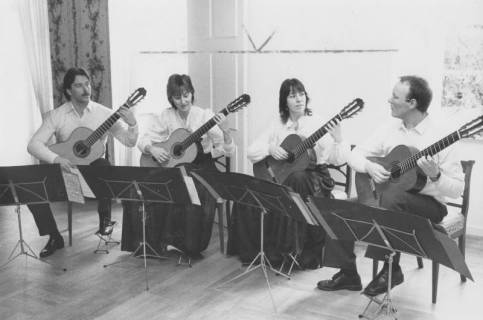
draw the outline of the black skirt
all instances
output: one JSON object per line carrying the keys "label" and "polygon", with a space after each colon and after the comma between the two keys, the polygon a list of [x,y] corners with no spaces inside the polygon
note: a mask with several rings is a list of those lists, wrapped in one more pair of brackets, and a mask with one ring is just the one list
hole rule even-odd
{"label": "black skirt", "polygon": [[[146,223],[146,241],[159,253],[165,249],[167,245],[171,245],[194,257],[198,256],[203,251],[207,248],[210,241],[213,223],[216,207],[216,202],[204,187],[195,180],[195,185],[201,202],[201,206],[193,205],[167,204],[159,203],[147,203],[145,206],[147,216]],[[126,251],[134,251],[142,240],[142,208],[140,202],[124,201],[123,204],[124,209],[121,246],[121,250]],[[183,164],[187,171],[203,169],[204,170],[217,170],[210,153],[206,154],[199,154],[193,163],[189,164]]]}
{"label": "black skirt", "polygon": [[[324,244],[325,234],[322,228],[309,225],[304,222],[300,222],[273,212],[265,216],[264,231],[264,250],[272,263],[276,264],[282,261],[286,254],[297,255],[298,262],[305,268],[316,268],[321,264],[322,248]],[[229,236],[227,252],[231,255],[238,255],[242,262],[250,262],[260,250],[260,211],[237,203],[233,205],[231,224],[229,228]],[[292,173],[283,183],[298,193],[305,199],[309,196],[331,197],[331,192],[334,186],[334,181],[325,165],[318,165],[312,168]]]}

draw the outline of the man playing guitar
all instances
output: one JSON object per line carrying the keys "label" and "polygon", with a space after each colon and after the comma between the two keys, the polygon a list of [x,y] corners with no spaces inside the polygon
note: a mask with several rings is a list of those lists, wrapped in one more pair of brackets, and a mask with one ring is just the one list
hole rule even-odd
{"label": "man playing guitar", "polygon": [[[41,126],[32,137],[28,145],[28,152],[38,159],[50,163],[59,163],[63,170],[69,171],[77,164],[67,159],[62,157],[50,150],[47,144],[53,135],[61,142],[69,139],[75,128],[83,127],[94,130],[100,125],[113,113],[111,109],[90,100],[91,94],[90,77],[84,69],[78,68],[71,68],[66,73],[63,80],[63,92],[67,102],[55,109],[50,111],[45,117]],[[40,257],[47,257],[59,249],[64,247],[64,241],[59,232],[49,204],[29,205],[41,236],[49,234],[49,241],[40,253]],[[118,111],[123,121],[116,121],[108,131],[123,144],[130,147],[135,146],[138,136],[138,129],[136,120],[132,112],[126,106],[122,106]],[[111,204],[110,199],[100,199],[98,203],[99,223],[98,234],[105,235],[112,233],[111,210]],[[105,166],[110,165],[109,161],[103,158],[99,158],[90,164],[97,166]],[[104,145],[108,136],[104,135],[101,140]]]}
{"label": "man playing guitar", "polygon": [[[402,76],[395,85],[389,101],[392,116],[398,119],[383,126],[377,130],[363,143],[354,149],[349,160],[349,164],[355,171],[368,174],[372,180],[372,190],[379,201],[378,205],[386,209],[413,214],[425,217],[436,223],[440,222],[448,212],[444,202],[445,197],[455,198],[461,196],[464,186],[464,178],[461,165],[452,147],[443,150],[432,156],[426,155],[418,159],[416,163],[418,168],[427,176],[425,186],[418,192],[403,188],[396,183],[387,168],[376,162],[368,159],[368,157],[385,157],[398,146],[403,145],[421,150],[441,137],[440,125],[427,112],[433,95],[426,80],[416,76]],[[319,289],[329,291],[344,289],[357,291],[362,289],[361,281],[356,268],[354,250],[354,243],[328,241],[325,253],[326,265],[342,269],[329,280],[320,281],[317,285]],[[388,284],[388,264],[386,260],[383,268],[364,290],[364,295],[375,296],[386,291]],[[391,288],[405,281],[399,263],[400,254],[398,252],[394,257]],[[385,256],[388,252],[379,248],[369,247],[366,253],[366,257],[385,261]],[[378,185],[387,183],[388,187],[377,196],[374,183]],[[359,198],[362,193],[358,190]]]}

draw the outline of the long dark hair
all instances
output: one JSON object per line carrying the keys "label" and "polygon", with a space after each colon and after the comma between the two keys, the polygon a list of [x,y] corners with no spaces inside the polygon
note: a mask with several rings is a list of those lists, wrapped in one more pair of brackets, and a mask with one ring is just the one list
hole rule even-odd
{"label": "long dark hair", "polygon": [[194,100],[194,93],[195,91],[191,80],[189,76],[184,74],[180,75],[181,74],[173,74],[168,78],[167,89],[167,96],[168,100],[173,108],[176,109],[176,107],[172,98],[173,96],[177,96],[182,94],[183,90],[189,91],[192,95],[192,104]]}
{"label": "long dark hair", "polygon": [[280,116],[282,123],[286,123],[289,117],[289,109],[287,103],[287,98],[291,92],[303,92],[306,97],[306,107],[304,111],[305,115],[311,115],[312,113],[311,109],[307,107],[309,101],[309,97],[306,91],[304,86],[301,81],[295,78],[290,78],[292,79],[287,79],[283,81],[280,88],[279,97],[279,110]]}

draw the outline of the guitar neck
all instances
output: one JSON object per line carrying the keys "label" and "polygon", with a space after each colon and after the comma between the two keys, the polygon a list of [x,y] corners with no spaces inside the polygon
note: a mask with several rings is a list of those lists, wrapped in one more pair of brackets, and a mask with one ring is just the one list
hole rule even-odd
{"label": "guitar neck", "polygon": [[339,113],[311,135],[299,144],[292,152],[295,158],[299,157],[301,155],[309,149],[322,137],[328,132],[327,127],[328,124],[332,122],[339,122],[343,119],[342,118]]}
{"label": "guitar neck", "polygon": [[[184,150],[185,150],[191,145],[197,141],[206,133],[212,128],[216,125],[216,120],[215,122],[214,117],[212,117],[212,118],[195,131],[182,142],[181,144]],[[227,108],[225,108],[219,112],[223,113],[226,117],[229,113]]]}
{"label": "guitar neck", "polygon": [[447,147],[461,139],[459,132],[456,131],[438,141],[430,146],[416,153],[407,159],[399,163],[397,169],[400,170],[401,174],[408,171],[413,168],[417,166],[417,160],[424,156],[432,156],[438,153]]}
{"label": "guitar neck", "polygon": [[[119,109],[114,113],[97,128],[85,141],[88,146],[92,146],[95,143],[113,126],[116,121],[120,118]],[[125,104],[122,106],[126,106]]]}

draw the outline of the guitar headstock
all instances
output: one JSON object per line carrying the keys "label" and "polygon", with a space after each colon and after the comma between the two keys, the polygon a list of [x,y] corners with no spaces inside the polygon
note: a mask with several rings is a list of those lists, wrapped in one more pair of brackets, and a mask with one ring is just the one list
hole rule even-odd
{"label": "guitar headstock", "polygon": [[227,105],[226,110],[231,113],[236,112],[249,104],[251,100],[250,96],[247,94],[243,94],[231,102]]}
{"label": "guitar headstock", "polygon": [[141,87],[137,89],[129,96],[124,105],[128,107],[129,108],[135,105],[145,98],[146,94],[146,89]]}
{"label": "guitar headstock", "polygon": [[483,131],[483,115],[482,115],[471,121],[462,126],[458,131],[459,134],[461,138],[467,138],[471,136],[479,133]]}
{"label": "guitar headstock", "polygon": [[363,109],[364,105],[364,101],[360,98],[356,98],[346,106],[345,106],[339,114],[340,118],[342,119],[346,119],[350,118]]}

